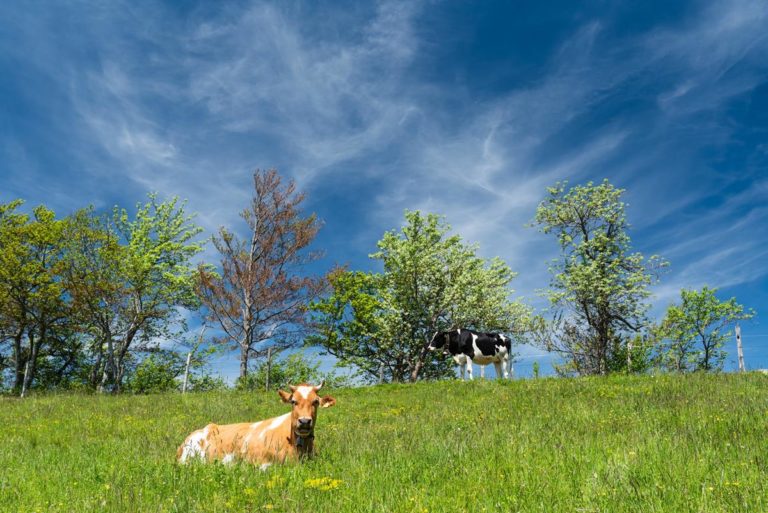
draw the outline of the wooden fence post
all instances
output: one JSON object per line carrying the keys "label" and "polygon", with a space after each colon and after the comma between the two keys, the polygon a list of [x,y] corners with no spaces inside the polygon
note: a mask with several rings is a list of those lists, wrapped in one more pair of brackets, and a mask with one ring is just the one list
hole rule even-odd
{"label": "wooden fence post", "polygon": [[740,325],[736,324],[735,330],[737,345],[738,360],[739,370],[744,373],[745,370],[742,343],[741,332]]}
{"label": "wooden fence post", "polygon": [[183,381],[182,390],[182,394],[186,393],[188,382],[189,369],[191,364],[191,358],[193,354],[199,347],[202,344],[204,332],[206,331],[207,326],[204,324],[199,335],[197,344],[191,349],[187,356],[184,374]]}

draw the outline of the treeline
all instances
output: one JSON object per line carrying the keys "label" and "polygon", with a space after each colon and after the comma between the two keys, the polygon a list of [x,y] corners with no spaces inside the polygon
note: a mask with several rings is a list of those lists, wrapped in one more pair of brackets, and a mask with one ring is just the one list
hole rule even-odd
{"label": "treeline", "polygon": [[190,262],[202,249],[202,242],[194,239],[202,232],[184,212],[184,206],[174,199],[160,203],[154,195],[146,203],[138,205],[134,217],[118,207],[108,214],[99,214],[89,207],[59,220],[49,208],[40,205],[30,214],[20,213],[21,200],[0,205],[0,361],[4,386],[24,394],[31,388],[84,387],[93,389],[120,391],[138,353],[157,350],[159,340],[175,336],[183,324],[182,309],[196,310],[200,303],[195,290],[197,267]]}
{"label": "treeline", "polygon": [[[239,386],[262,386],[277,371],[291,378],[321,378],[317,366],[300,357],[278,360],[268,357],[290,348],[317,345],[366,381],[411,381],[452,376],[451,359],[424,352],[434,332],[458,327],[501,332],[559,353],[565,362],[556,369],[561,374],[605,374],[613,372],[643,372],[653,367],[679,372],[722,369],[725,354],[722,349],[728,328],[736,321],[754,316],[734,300],[718,301],[714,289],[682,290],[680,304],[671,306],[663,320],[655,324],[647,316],[651,285],[657,282],[667,265],[663,259],[632,252],[621,191],[608,183],[552,187],[536,211],[532,225],[556,237],[562,256],[551,264],[552,280],[545,292],[551,308],[537,315],[522,300],[513,298],[512,281],[516,275],[503,260],[479,258],[477,245],[465,243],[438,215],[406,211],[404,227],[384,234],[371,258],[380,263],[381,272],[364,272],[341,267],[316,276],[306,269],[322,255],[310,248],[322,224],[315,216],[302,212],[303,193],[273,170],[254,173],[252,202],[241,212],[243,230],[221,229],[209,239],[219,256],[216,265],[198,262],[207,240],[177,198],[161,201],[153,194],[131,215],[122,207],[105,214],[88,207],[61,219],[43,205],[26,214],[19,199],[0,206],[0,388],[23,395],[32,389],[74,388],[118,392],[176,388],[186,367],[184,357],[189,353],[192,372],[188,388],[203,389],[225,386],[221,380],[205,374],[205,362],[217,348],[236,349],[239,356]],[[207,340],[188,335],[187,320],[197,318],[210,328]]]}

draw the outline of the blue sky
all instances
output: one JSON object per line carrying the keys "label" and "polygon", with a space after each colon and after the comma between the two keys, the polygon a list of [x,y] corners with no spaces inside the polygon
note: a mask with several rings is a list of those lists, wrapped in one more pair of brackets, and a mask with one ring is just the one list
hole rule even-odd
{"label": "blue sky", "polygon": [[[338,262],[370,270],[368,257],[384,231],[400,226],[404,208],[440,213],[466,240],[478,243],[483,256],[501,255],[518,274],[514,292],[541,308],[535,291],[548,285],[547,261],[557,256],[555,240],[526,227],[547,187],[560,179],[576,183],[606,179],[625,189],[634,248],[646,254],[658,254],[670,260],[670,270],[655,289],[654,316],[677,297],[680,289],[709,285],[764,314],[768,303],[768,4],[762,0],[724,0],[720,2],[442,2],[436,1],[326,2],[79,1],[0,2],[0,202],[23,197],[29,206],[44,203],[63,215],[90,203],[99,208],[134,205],[151,191],[185,198],[208,234],[222,224],[240,230],[237,214],[249,199],[252,169],[276,167],[308,193],[307,206],[326,222],[316,245],[326,251],[323,269]],[[758,318],[743,328],[747,366],[768,368],[768,326]],[[537,349],[523,348],[521,369],[529,368],[533,360],[548,361]]]}

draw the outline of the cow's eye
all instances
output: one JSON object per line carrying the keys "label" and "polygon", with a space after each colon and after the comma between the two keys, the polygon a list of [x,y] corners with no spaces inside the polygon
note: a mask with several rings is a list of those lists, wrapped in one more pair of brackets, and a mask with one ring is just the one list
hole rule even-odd
{"label": "cow's eye", "polygon": [[318,406],[320,403],[319,399],[317,399],[313,401],[313,405],[316,406]]}
{"label": "cow's eye", "polygon": [[297,403],[297,401],[293,398],[291,398],[290,401],[292,405],[296,405]]}

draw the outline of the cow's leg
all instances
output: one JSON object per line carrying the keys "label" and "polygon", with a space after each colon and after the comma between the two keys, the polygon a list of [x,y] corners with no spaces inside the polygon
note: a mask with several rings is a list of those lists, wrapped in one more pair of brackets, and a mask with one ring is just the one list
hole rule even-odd
{"label": "cow's leg", "polygon": [[[497,379],[501,379],[502,375],[502,370],[504,367],[504,362],[502,361],[497,361],[493,363],[495,368],[496,373],[496,377]],[[506,377],[506,375],[503,376]]]}
{"label": "cow's leg", "polygon": [[473,363],[471,358],[467,358],[466,361],[467,368],[469,377],[469,380],[473,380]]}
{"label": "cow's leg", "polygon": [[486,366],[484,365],[480,365],[480,372],[481,376],[479,376],[483,379],[485,379],[484,372]]}
{"label": "cow's leg", "polygon": [[463,382],[466,378],[466,362],[459,363],[461,378]]}

